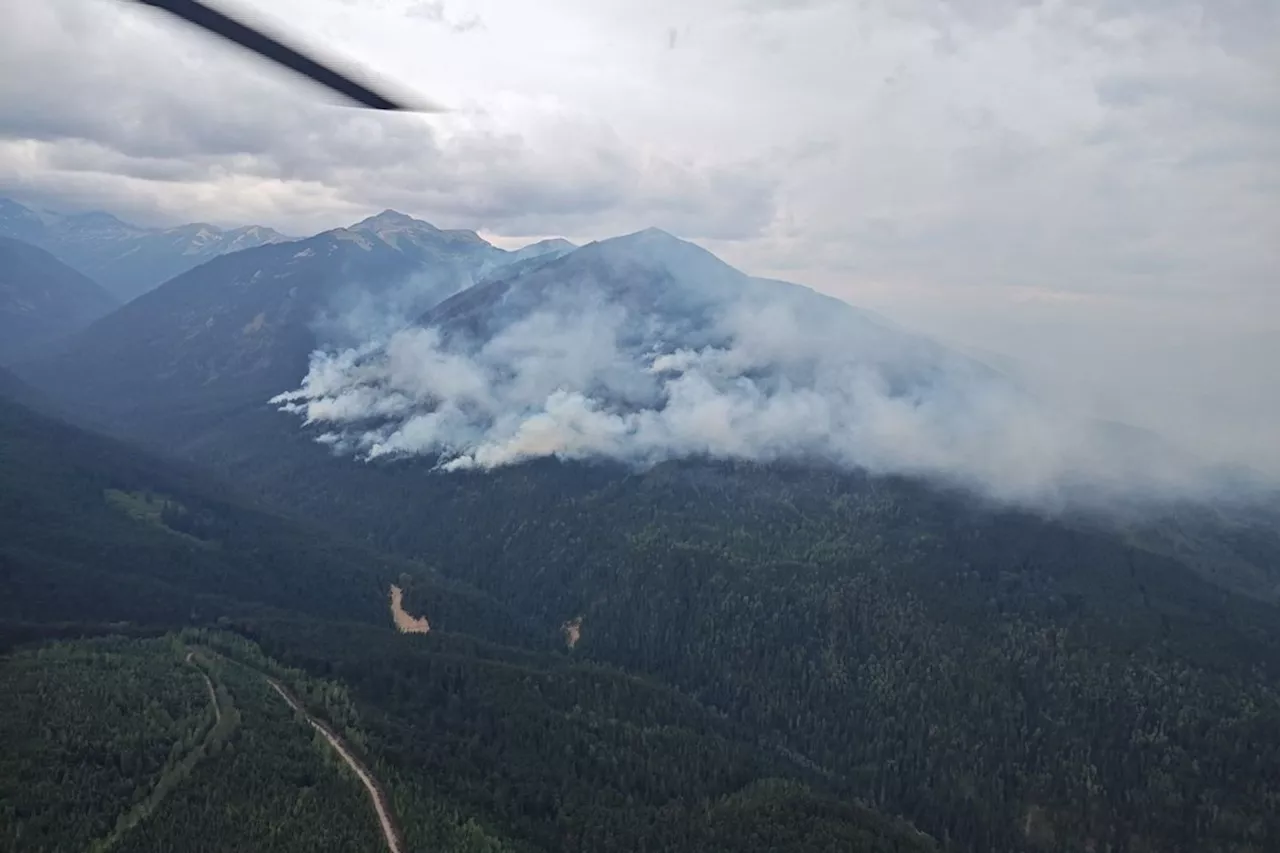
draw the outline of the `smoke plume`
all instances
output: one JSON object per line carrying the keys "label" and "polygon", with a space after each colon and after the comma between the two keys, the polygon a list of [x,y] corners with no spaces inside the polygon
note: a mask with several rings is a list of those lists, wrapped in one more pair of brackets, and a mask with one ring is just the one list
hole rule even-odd
{"label": "smoke plume", "polygon": [[818,461],[884,473],[926,476],[973,488],[1001,500],[1057,505],[1080,495],[1178,494],[1195,488],[1205,473],[1184,457],[1174,465],[1149,435],[1073,417],[1036,398],[994,370],[860,313],[845,304],[797,286],[747,278],[690,245],[653,235],[595,244],[486,293],[481,287],[447,301],[418,325],[399,329],[362,345],[317,351],[301,387],[272,401],[325,430],[320,439],[342,452],[368,459],[406,455],[434,457],[441,471],[493,468],[542,457],[578,460],[604,457],[640,466],[689,455],[725,459]]}

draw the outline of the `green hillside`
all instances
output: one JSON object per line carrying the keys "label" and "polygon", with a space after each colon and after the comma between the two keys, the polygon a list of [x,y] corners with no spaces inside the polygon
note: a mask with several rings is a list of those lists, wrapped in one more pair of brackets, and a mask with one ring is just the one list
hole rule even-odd
{"label": "green hillside", "polygon": [[[509,851],[635,849],[737,850],[758,845],[796,851],[928,851],[935,845],[916,830],[859,802],[840,778],[666,684],[564,653],[561,632],[416,562],[378,554],[296,522],[246,507],[225,488],[123,445],[44,418],[11,403],[0,403],[0,593],[6,654],[0,663],[7,704],[0,716],[0,740],[7,745],[1,769],[0,850],[376,850],[382,842],[367,794],[329,745],[271,689],[266,677],[276,678],[348,742],[382,784],[410,849]],[[409,609],[430,615],[431,634],[399,635],[391,627],[387,591],[392,582],[404,586]]]}
{"label": "green hillside", "polygon": [[[1280,789],[1272,775],[1280,720],[1277,608],[1212,583],[1186,561],[1137,546],[1094,520],[1054,518],[994,505],[917,482],[800,467],[683,461],[637,473],[612,466],[542,462],[481,474],[439,475],[426,462],[352,463],[275,428],[265,412],[226,425],[250,451],[239,453],[228,443],[200,451],[262,500],[366,535],[379,546],[428,563],[520,612],[543,636],[580,617],[580,638],[572,653],[665,683],[831,775],[855,797],[910,820],[957,851],[1085,849],[1255,851],[1280,838],[1270,801]],[[1276,552],[1255,540],[1251,562],[1277,565]]]}
{"label": "green hillside", "polygon": [[423,565],[385,556],[319,532],[314,527],[248,508],[206,478],[113,441],[44,417],[0,399],[0,619],[10,623],[126,623],[164,627],[206,623],[224,616],[276,609],[327,618],[386,624],[388,585],[403,574],[419,578],[432,589],[433,619],[444,629],[454,621],[503,637],[524,636],[519,618],[486,597],[444,581],[434,582]]}

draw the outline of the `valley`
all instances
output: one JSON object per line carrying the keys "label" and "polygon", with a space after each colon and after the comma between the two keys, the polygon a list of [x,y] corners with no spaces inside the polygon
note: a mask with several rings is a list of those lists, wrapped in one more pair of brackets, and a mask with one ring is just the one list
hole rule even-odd
{"label": "valley", "polygon": [[120,303],[96,283],[34,245],[0,235],[0,364],[12,363],[48,351],[62,341],[118,308]]}
{"label": "valley", "polygon": [[[0,376],[0,675],[21,700],[0,717],[0,732],[21,748],[4,759],[0,849],[74,850],[110,836],[112,850],[217,849],[463,851],[740,850],[1009,853],[1081,850],[1255,853],[1280,845],[1280,676],[1277,507],[1241,491],[1240,504],[1158,489],[1160,470],[1183,462],[1094,436],[1120,487],[1054,441],[1028,448],[1010,425],[1035,409],[999,373],[802,287],[745,276],[697,247],[653,230],[579,247],[552,241],[514,252],[389,211],[346,228],[226,253],[171,279]],[[64,713],[75,743],[56,740],[34,711],[53,696]],[[92,793],[60,807],[61,785]]]}

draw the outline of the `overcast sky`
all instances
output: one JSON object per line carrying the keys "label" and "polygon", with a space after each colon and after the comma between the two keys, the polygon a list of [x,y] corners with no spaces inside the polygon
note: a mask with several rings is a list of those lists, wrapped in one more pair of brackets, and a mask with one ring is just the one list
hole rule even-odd
{"label": "overcast sky", "polygon": [[1241,448],[1241,457],[1280,472],[1280,64],[1280,4],[1274,0],[1089,0],[1085,3],[1006,0],[241,0],[234,8],[250,8],[452,109],[442,116],[381,116],[345,108],[221,45],[164,24],[155,13],[115,0],[0,0],[0,192],[56,208],[101,207],[144,222],[259,223],[302,234],[392,207],[446,226],[472,227],[506,245],[553,234],[584,240],[656,225],[700,243],[746,271],[810,284],[957,343],[1015,358],[1033,380],[1114,416],[1165,428],[1186,440]]}

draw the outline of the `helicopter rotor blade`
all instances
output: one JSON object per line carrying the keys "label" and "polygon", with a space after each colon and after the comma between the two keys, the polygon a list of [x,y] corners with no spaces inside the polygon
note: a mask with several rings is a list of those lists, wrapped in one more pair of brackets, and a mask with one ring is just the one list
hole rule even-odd
{"label": "helicopter rotor blade", "polygon": [[424,105],[410,105],[406,100],[390,97],[354,79],[349,74],[335,69],[263,32],[216,9],[201,0],[133,0],[139,3],[159,9],[215,35],[227,40],[295,72],[366,108],[390,111],[435,111]]}

